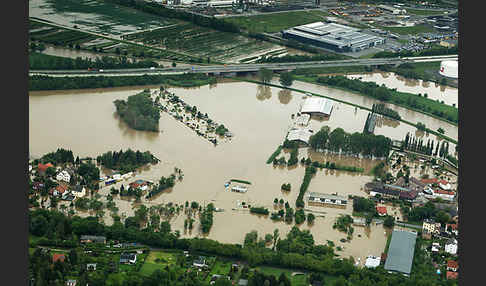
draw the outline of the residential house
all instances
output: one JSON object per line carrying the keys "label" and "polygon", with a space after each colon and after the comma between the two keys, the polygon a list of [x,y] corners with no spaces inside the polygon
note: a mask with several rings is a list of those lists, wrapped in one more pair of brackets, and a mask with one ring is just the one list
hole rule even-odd
{"label": "residential house", "polygon": [[66,286],[76,286],[77,284],[77,280],[70,279],[66,281]]}
{"label": "residential house", "polygon": [[199,258],[193,261],[193,266],[200,268],[202,267],[206,267],[207,265],[205,264],[206,260],[204,256],[199,256]]}
{"label": "residential house", "polygon": [[376,206],[376,209],[379,215],[379,216],[383,216],[387,215],[387,210],[386,206]]}
{"label": "residential house", "polygon": [[94,263],[88,263],[86,269],[88,270],[95,271],[96,269],[96,265],[98,264]]}
{"label": "residential house", "polygon": [[446,252],[451,254],[456,255],[457,253],[458,244],[456,239],[450,239],[445,245],[445,250]]}
{"label": "residential house", "polygon": [[66,255],[62,254],[55,253],[54,255],[53,253],[52,262],[54,263],[58,261],[63,262],[65,261],[65,256]]}
{"label": "residential house", "polygon": [[246,279],[239,279],[238,284],[238,286],[247,286],[248,284],[248,280]]}
{"label": "residential house", "polygon": [[381,259],[380,257],[370,256],[372,255],[368,256],[365,262],[365,266],[368,268],[375,268],[379,266],[381,261]]}
{"label": "residential house", "polygon": [[458,274],[458,272],[448,271],[446,273],[446,277],[448,280],[451,279],[457,279],[458,277],[459,272]]}
{"label": "residential house", "polygon": [[85,235],[81,235],[80,240],[81,243],[90,243],[94,242],[95,243],[106,243],[106,237],[104,236]]}
{"label": "residential house", "polygon": [[439,234],[440,232],[440,230],[441,224],[430,219],[426,219],[423,223],[423,231],[428,232],[434,234]]}
{"label": "residential house", "polygon": [[119,264],[134,264],[136,263],[137,255],[134,253],[122,253],[120,256]]}
{"label": "residential house", "polygon": [[446,231],[448,233],[452,233],[456,235],[457,237],[458,233],[458,224],[456,223],[454,224],[446,224],[445,232]]}
{"label": "residential house", "polygon": [[63,197],[64,193],[68,192],[68,186],[66,185],[61,184],[53,188],[52,187],[49,191],[49,194],[53,196]]}
{"label": "residential house", "polygon": [[43,188],[44,188],[44,184],[40,182],[33,182],[32,189],[35,190],[39,190]]}
{"label": "residential house", "polygon": [[452,271],[457,272],[458,270],[458,262],[453,260],[449,260],[447,263],[447,269],[448,271]]}
{"label": "residential house", "polygon": [[80,185],[76,185],[71,191],[74,196],[78,198],[79,197],[84,197],[86,194],[86,189],[85,187]]}
{"label": "residential house", "polygon": [[437,242],[433,242],[431,247],[431,251],[434,252],[439,252],[440,248],[440,244]]}
{"label": "residential house", "polygon": [[440,188],[444,190],[451,190],[452,186],[451,185],[448,181],[444,180],[440,180],[438,183]]}
{"label": "residential house", "polygon": [[64,171],[59,172],[56,177],[56,180],[60,181],[64,181],[64,182],[68,183],[70,182],[71,176],[66,170],[62,170]]}
{"label": "residential house", "polygon": [[435,198],[439,198],[439,197],[444,200],[453,201],[455,196],[455,192],[443,190],[441,189],[435,189],[433,192],[433,197]]}
{"label": "residential house", "polygon": [[39,173],[43,173],[48,169],[46,168],[53,167],[54,167],[54,165],[50,163],[45,164],[40,163],[38,164],[38,168],[37,168]]}
{"label": "residential house", "polygon": [[148,182],[140,179],[129,184],[129,187],[134,188],[132,189],[139,188],[143,191],[145,191],[148,187]]}

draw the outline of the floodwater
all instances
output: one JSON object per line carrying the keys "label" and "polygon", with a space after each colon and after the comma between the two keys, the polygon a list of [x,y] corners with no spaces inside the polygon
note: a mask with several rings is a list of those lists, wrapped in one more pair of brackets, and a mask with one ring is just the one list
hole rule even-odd
{"label": "floodwater", "polygon": [[386,72],[378,72],[376,73],[371,73],[347,75],[348,78],[361,78],[362,81],[370,82],[374,82],[380,85],[384,84],[387,88],[396,88],[398,91],[416,94],[421,93],[422,95],[427,94],[427,98],[435,100],[443,101],[445,104],[458,107],[459,102],[458,97],[458,89],[456,88],[447,86],[432,82],[406,78],[394,73]]}
{"label": "floodwater", "polygon": [[[239,206],[242,202],[254,206],[264,206],[273,211],[273,200],[282,198],[293,207],[306,169],[300,165],[292,167],[275,167],[265,164],[266,160],[283,141],[292,122],[291,115],[297,113],[302,102],[303,94],[280,89],[243,82],[228,82],[196,88],[169,88],[189,105],[196,105],[198,109],[217,122],[224,124],[234,135],[230,142],[215,146],[166,113],[162,113],[159,125],[161,132],[144,132],[132,130],[116,117],[113,100],[126,98],[141,91],[146,87],[60,91],[30,92],[29,97],[29,154],[40,156],[61,147],[70,149],[77,155],[94,157],[110,150],[150,150],[161,162],[138,171],[135,178],[157,181],[162,176],[168,177],[176,167],[181,168],[185,177],[172,188],[149,199],[142,198],[142,203],[148,206],[171,202],[181,204],[187,201],[196,201],[203,205],[210,203],[226,211],[214,214],[214,223],[208,237],[222,242],[243,243],[244,234],[256,229],[261,236],[278,228],[283,237],[292,227],[283,222],[274,223],[269,217],[261,217],[250,214]],[[341,214],[351,214],[352,206],[348,205],[346,209],[318,207],[309,207],[314,211],[324,212],[324,218],[318,216],[311,230],[317,243],[325,243],[330,239],[338,246],[344,246],[343,256],[352,256],[364,260],[366,255],[380,255],[386,244],[385,229],[380,225],[367,228],[356,226],[352,243],[341,243],[338,239],[345,238],[345,234],[332,229],[333,221]],[[352,173],[343,171],[319,170],[311,182],[307,192],[337,193],[342,196],[353,195],[366,195],[361,187],[372,179],[367,173],[380,161],[365,159],[355,159],[341,156],[317,154],[305,148],[299,148],[299,158],[310,157],[314,160],[335,162],[339,164],[357,166],[365,169],[365,173]],[[311,119],[310,125],[315,131],[327,124],[332,129],[341,127],[347,132],[361,132],[368,112],[343,104],[337,104],[330,118],[325,120],[317,118]],[[342,98],[352,99],[363,105],[371,106],[373,100],[338,90],[296,82],[295,87]],[[376,131],[395,139],[402,139],[407,131],[413,131],[415,127],[391,122],[384,122]],[[172,219],[172,230],[179,230],[184,237],[203,236],[198,232],[199,221],[196,217],[192,233],[184,233],[184,213]],[[133,206],[139,205],[134,198],[120,198],[116,196],[115,201],[122,217],[134,215]],[[224,183],[231,179],[242,179],[252,182],[247,193],[235,193],[225,189]],[[416,121],[419,113],[401,113],[405,119]],[[290,183],[292,188],[290,192],[281,191],[282,183]],[[99,192],[104,198],[109,192],[111,186],[102,188]],[[105,210],[105,223],[111,223],[110,210]],[[439,120],[438,124],[449,132],[445,123]],[[117,183],[115,187],[128,184],[131,180]],[[151,92],[158,93],[158,86],[151,86]],[[290,153],[282,152],[280,156],[290,157]],[[308,229],[307,222],[299,228]],[[420,119],[429,126],[430,122]]]}

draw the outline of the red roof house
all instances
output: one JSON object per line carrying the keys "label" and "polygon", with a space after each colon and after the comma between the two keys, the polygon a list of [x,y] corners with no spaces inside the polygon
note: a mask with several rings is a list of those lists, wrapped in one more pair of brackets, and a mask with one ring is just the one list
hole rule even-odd
{"label": "red roof house", "polygon": [[53,188],[50,189],[49,192],[50,195],[63,195],[68,189],[69,188],[65,185],[58,185],[57,187]]}
{"label": "red roof house", "polygon": [[50,163],[44,164],[39,163],[38,166],[38,171],[40,172],[44,172],[48,169],[46,168],[53,167],[55,166]]}
{"label": "red roof house", "polygon": [[458,278],[458,274],[460,273],[457,272],[447,271],[446,274],[446,278],[449,279],[456,279]]}
{"label": "red roof house", "polygon": [[54,264],[57,260],[58,261],[64,262],[65,258],[65,255],[63,254],[53,254],[53,258],[52,259]]}
{"label": "red roof house", "polygon": [[447,263],[447,270],[453,271],[457,271],[458,267],[458,265],[457,261],[451,260],[450,259]]}
{"label": "red roof house", "polygon": [[434,178],[430,179],[421,179],[420,182],[422,182],[422,183],[427,185],[429,184],[438,183],[438,182],[437,178]]}
{"label": "red roof house", "polygon": [[384,206],[377,206],[376,209],[379,215],[382,216],[387,215],[387,208]]}

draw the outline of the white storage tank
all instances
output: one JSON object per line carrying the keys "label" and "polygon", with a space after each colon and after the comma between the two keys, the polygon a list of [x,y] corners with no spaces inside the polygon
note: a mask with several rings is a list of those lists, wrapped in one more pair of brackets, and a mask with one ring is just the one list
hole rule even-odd
{"label": "white storage tank", "polygon": [[452,78],[458,78],[458,61],[454,61],[448,60],[446,61],[442,61],[441,64],[439,72],[441,75]]}

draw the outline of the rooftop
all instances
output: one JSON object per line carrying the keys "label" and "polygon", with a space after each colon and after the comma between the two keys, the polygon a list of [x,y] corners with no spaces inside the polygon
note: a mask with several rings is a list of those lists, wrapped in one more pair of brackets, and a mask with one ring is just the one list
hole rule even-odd
{"label": "rooftop", "polygon": [[311,136],[314,134],[308,129],[298,128],[300,129],[294,129],[290,130],[287,136],[287,139],[290,141],[298,140],[306,143],[307,145]]}
{"label": "rooftop", "polygon": [[332,111],[333,105],[333,101],[326,98],[318,97],[308,97],[304,102],[301,109],[301,113],[321,113],[326,115],[330,115]]}
{"label": "rooftop", "polygon": [[458,277],[459,272],[458,274],[458,272],[448,271],[447,270],[446,277],[448,279],[457,279]]}
{"label": "rooftop", "polygon": [[413,259],[417,234],[413,232],[405,231],[394,230],[392,234],[391,242],[390,242],[387,259],[385,263],[385,269],[391,271],[395,271],[407,274],[410,274],[412,266]]}
{"label": "rooftop", "polygon": [[313,198],[330,199],[345,201],[348,199],[345,197],[331,194],[327,194],[315,192],[310,192],[308,196]]}
{"label": "rooftop", "polygon": [[447,267],[450,268],[458,268],[458,262],[453,260],[449,260],[447,263]]}

